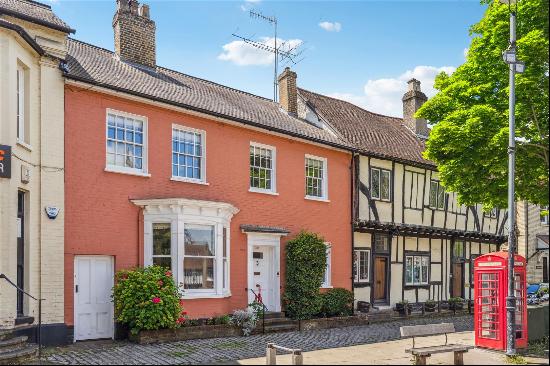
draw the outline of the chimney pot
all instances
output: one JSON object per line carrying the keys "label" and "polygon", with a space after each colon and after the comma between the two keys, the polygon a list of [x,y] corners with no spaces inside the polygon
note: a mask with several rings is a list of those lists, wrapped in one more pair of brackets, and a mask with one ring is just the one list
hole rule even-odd
{"label": "chimney pot", "polygon": [[426,120],[422,118],[415,118],[415,114],[418,110],[428,99],[425,94],[421,90],[420,81],[414,78],[408,81],[408,90],[404,95],[402,99],[403,105],[403,118],[404,124],[416,134],[425,137],[427,137],[429,133],[428,125]]}
{"label": "chimney pot", "polygon": [[279,102],[280,106],[290,114],[294,115],[298,115],[298,104],[297,87],[296,80],[298,75],[287,66],[284,71],[280,74],[278,78],[279,88]]}
{"label": "chimney pot", "polygon": [[141,4],[139,8],[139,15],[148,19],[150,18],[150,10],[149,5],[145,4]]}

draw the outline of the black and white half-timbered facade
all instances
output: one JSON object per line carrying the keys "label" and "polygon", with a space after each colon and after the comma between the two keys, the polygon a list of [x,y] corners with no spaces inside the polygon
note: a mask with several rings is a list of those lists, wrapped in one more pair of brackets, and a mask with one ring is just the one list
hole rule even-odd
{"label": "black and white half-timbered facade", "polygon": [[390,306],[403,300],[413,303],[429,300],[446,300],[452,297],[473,298],[473,259],[482,254],[497,250],[507,237],[507,211],[495,209],[488,213],[483,211],[481,205],[467,207],[459,204],[455,193],[445,191],[439,180],[436,165],[422,156],[429,131],[426,120],[414,118],[414,114],[427,99],[420,89],[420,82],[414,79],[409,82],[409,89],[403,97],[404,118],[397,118],[375,114],[347,102],[299,89],[299,112],[313,123],[325,123],[348,140],[358,149],[350,166],[353,171],[353,243],[354,291],[356,301],[365,301],[379,307]]}

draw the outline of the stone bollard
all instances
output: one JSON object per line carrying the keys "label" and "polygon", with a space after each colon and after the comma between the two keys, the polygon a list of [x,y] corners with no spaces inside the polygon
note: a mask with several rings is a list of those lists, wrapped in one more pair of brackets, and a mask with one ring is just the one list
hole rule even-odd
{"label": "stone bollard", "polygon": [[303,365],[303,355],[301,351],[294,351],[292,355],[292,365]]}
{"label": "stone bollard", "polygon": [[276,365],[276,349],[274,348],[272,343],[268,343],[266,351],[266,365]]}

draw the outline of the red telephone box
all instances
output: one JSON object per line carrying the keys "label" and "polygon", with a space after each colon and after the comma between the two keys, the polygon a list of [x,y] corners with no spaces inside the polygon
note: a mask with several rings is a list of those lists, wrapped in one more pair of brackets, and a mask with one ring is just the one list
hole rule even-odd
{"label": "red telephone box", "polygon": [[[506,300],[508,289],[508,252],[494,252],[477,257],[474,262],[474,295],[475,299],[474,312],[475,346],[480,347],[506,351]],[[526,283],[526,262],[524,257],[516,254],[514,271],[516,304],[516,348],[526,348],[528,339],[527,330]]]}

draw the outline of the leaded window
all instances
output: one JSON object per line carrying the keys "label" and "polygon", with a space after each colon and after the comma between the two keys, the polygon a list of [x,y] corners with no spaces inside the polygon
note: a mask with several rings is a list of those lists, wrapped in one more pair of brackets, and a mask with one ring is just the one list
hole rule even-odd
{"label": "leaded window", "polygon": [[371,198],[389,201],[391,198],[391,171],[378,168],[371,168]]}
{"label": "leaded window", "polygon": [[405,284],[411,286],[427,285],[429,277],[429,256],[423,255],[406,255],[405,264]]}
{"label": "leaded window", "polygon": [[446,195],[444,187],[442,186],[440,182],[435,180],[431,180],[430,185],[429,206],[432,208],[441,210],[445,209],[445,199]]}
{"label": "leaded window", "polygon": [[354,272],[355,270],[354,276],[355,282],[368,282],[369,280],[370,255],[370,250],[363,249],[359,249],[354,251]]}

